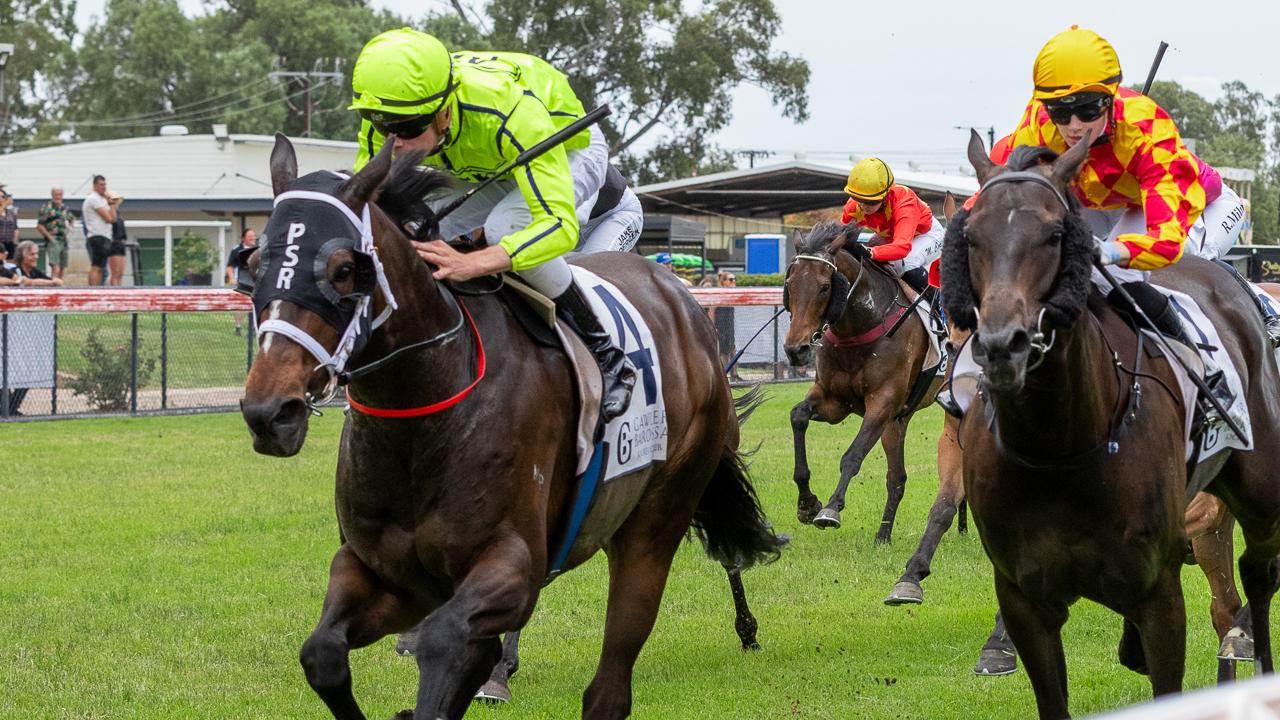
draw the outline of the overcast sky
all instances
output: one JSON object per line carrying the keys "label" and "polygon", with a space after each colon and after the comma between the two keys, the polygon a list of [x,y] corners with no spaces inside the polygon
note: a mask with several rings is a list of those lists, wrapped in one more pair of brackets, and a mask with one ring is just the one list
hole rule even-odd
{"label": "overcast sky", "polygon": [[[764,92],[748,86],[735,91],[734,122],[717,139],[724,148],[777,150],[775,161],[803,151],[812,160],[845,165],[850,154],[880,153],[892,164],[916,163],[921,169],[958,172],[967,136],[953,125],[995,126],[998,135],[1011,131],[1031,92],[1031,63],[1046,39],[1074,23],[1097,31],[1117,48],[1127,84],[1144,81],[1159,41],[1171,44],[1157,77],[1174,80],[1214,100],[1222,83],[1237,79],[1272,98],[1280,93],[1280,3],[1275,0],[1235,0],[1220,3],[1207,0],[1092,0],[1088,2],[1056,2],[1052,0],[880,0],[876,2],[829,2],[821,0],[774,0],[784,22],[776,48],[806,58],[811,66],[810,119],[800,126],[780,117]],[[372,0],[373,4],[409,17],[422,15],[425,8],[451,9],[445,0]],[[80,15],[102,14],[103,0],[80,0]],[[200,0],[179,0],[193,12],[199,12]]]}

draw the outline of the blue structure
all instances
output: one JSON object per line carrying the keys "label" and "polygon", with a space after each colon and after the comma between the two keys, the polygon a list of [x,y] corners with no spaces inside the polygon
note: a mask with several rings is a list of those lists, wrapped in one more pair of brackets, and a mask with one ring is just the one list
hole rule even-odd
{"label": "blue structure", "polygon": [[781,273],[786,264],[786,245],[787,237],[782,234],[748,234],[744,236],[745,246],[745,274],[774,274]]}

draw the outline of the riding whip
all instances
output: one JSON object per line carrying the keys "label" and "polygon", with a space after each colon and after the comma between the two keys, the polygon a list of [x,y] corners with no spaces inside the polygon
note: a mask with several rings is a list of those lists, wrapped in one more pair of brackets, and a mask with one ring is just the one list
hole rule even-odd
{"label": "riding whip", "polygon": [[611,108],[606,104],[600,106],[518,155],[516,159],[475,186],[469,189],[465,193],[442,208],[434,217],[437,221],[450,214],[475,194],[499,179],[515,168],[526,164],[611,114]]}
{"label": "riding whip", "polygon": [[1173,351],[1163,334],[1142,308],[1101,262],[1095,258],[1094,266],[1118,294],[1134,311],[1147,327],[1153,331],[1154,338],[1166,356],[1178,363],[1202,395],[1206,398],[1235,435],[1243,444],[1248,442],[1242,430],[1228,414],[1226,409],[1212,393],[1206,382]]}
{"label": "riding whip", "polygon": [[1145,82],[1142,89],[1142,94],[1146,96],[1150,89],[1168,46],[1167,42],[1161,41]]}
{"label": "riding whip", "polygon": [[749,345],[772,323],[787,309],[781,308],[765,323],[752,336],[738,351],[724,369],[726,373],[730,372],[737,363]]}

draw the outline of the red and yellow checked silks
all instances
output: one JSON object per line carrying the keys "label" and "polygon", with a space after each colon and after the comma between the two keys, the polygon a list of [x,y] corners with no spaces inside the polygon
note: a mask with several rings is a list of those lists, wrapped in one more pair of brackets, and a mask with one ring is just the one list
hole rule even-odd
{"label": "red and yellow checked silks", "polygon": [[[1150,99],[1136,92],[1121,88],[1115,98],[1113,117],[1104,142],[1093,146],[1072,188],[1085,207],[1104,210],[1142,209],[1146,220],[1146,234],[1122,234],[1115,239],[1127,246],[1132,256],[1129,267],[1141,270],[1156,269],[1177,261],[1182,254],[1184,241],[1191,226],[1203,212],[1206,205],[1206,181],[1201,181],[1202,162],[1188,150],[1169,114]],[[1011,147],[1025,145],[1046,146],[1061,154],[1067,150],[1067,145],[1041,103],[1033,100],[1028,106],[1012,138]],[[1212,173],[1205,165],[1202,170]]]}

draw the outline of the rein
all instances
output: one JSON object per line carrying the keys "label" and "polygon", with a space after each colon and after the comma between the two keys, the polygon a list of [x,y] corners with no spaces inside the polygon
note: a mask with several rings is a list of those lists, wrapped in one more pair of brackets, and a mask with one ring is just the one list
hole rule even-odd
{"label": "rein", "polygon": [[828,343],[832,346],[841,348],[854,347],[869,344],[889,334],[890,330],[897,327],[898,322],[913,305],[904,307],[899,305],[886,316],[884,320],[867,331],[854,336],[840,336],[830,329],[826,329],[823,335],[823,342]]}

